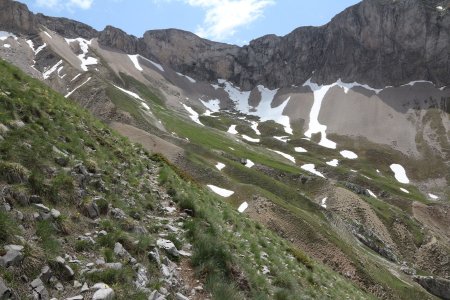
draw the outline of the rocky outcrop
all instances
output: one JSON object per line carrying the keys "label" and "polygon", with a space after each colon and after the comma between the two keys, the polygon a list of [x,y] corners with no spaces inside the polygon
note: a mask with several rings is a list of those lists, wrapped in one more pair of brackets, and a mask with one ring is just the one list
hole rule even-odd
{"label": "rocky outcrop", "polygon": [[28,10],[27,6],[21,3],[15,1],[7,0],[0,0],[0,23],[1,29],[18,33],[29,34],[33,34],[37,32],[37,24],[34,15]]}
{"label": "rocky outcrop", "polygon": [[436,277],[426,276],[414,276],[413,279],[426,289],[428,291],[432,294],[445,300],[450,300],[450,280],[445,279]]}
{"label": "rocky outcrop", "polygon": [[111,26],[107,26],[104,30],[100,32],[98,38],[98,42],[103,45],[116,49],[120,50],[129,54],[133,54],[137,53],[138,45],[138,39],[135,37],[126,33],[120,29]]}
{"label": "rocky outcrop", "polygon": [[0,26],[1,30],[5,30],[26,35],[33,35],[39,32],[40,26],[43,26],[68,38],[73,38],[82,37],[86,39],[90,39],[95,37],[99,34],[96,30],[86,24],[65,18],[61,18],[49,17],[42,14],[33,15],[25,4],[10,0],[0,0]]}
{"label": "rocky outcrop", "polygon": [[38,24],[58,33],[66,38],[77,38],[81,37],[89,40],[98,36],[98,31],[87,25],[77,21],[72,20],[65,18],[61,18],[49,17],[42,14],[37,14],[36,19]]}

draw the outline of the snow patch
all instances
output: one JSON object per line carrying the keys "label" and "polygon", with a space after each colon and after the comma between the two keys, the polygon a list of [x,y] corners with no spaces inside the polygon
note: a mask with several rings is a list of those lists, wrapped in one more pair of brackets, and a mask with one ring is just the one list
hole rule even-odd
{"label": "snow patch", "polygon": [[37,49],[34,48],[34,44],[33,41],[29,40],[26,41],[26,42],[30,47],[35,54],[36,55],[44,49],[47,45],[46,43],[45,43],[37,48]]}
{"label": "snow patch", "polygon": [[229,197],[234,194],[234,191],[227,190],[213,185],[207,185],[213,192],[221,196],[226,198]]}
{"label": "snow patch", "polygon": [[272,138],[274,138],[284,143],[287,143],[289,141],[289,137],[287,136],[275,136]]}
{"label": "snow patch", "polygon": [[409,180],[406,174],[406,172],[402,165],[396,164],[392,164],[390,167],[393,172],[394,172],[396,180],[401,183],[405,184],[409,184],[410,181]]}
{"label": "snow patch", "polygon": [[401,191],[405,193],[409,194],[411,193],[407,190],[403,188],[400,188]]}
{"label": "snow patch", "polygon": [[80,59],[81,63],[81,69],[84,71],[88,71],[88,67],[86,67],[90,65],[94,65],[98,64],[98,60],[95,58],[91,57],[87,57],[87,56],[89,49],[90,44],[91,46],[91,41],[81,38],[71,39],[67,39],[66,37],[66,41],[69,45],[74,42],[78,42],[82,53],[77,56]]}
{"label": "snow patch", "polygon": [[196,123],[202,126],[205,126],[200,122],[199,118],[199,114],[194,110],[190,107],[185,104],[183,104],[183,106],[185,109],[190,115],[189,117]]}
{"label": "snow patch", "polygon": [[200,99],[201,103],[207,108],[211,111],[214,112],[218,112],[220,109],[220,100],[216,99],[205,101],[204,101]]}
{"label": "snow patch", "polygon": [[176,74],[182,77],[185,77],[187,79],[192,83],[196,83],[196,80],[188,76],[181,73],[176,72]]}
{"label": "snow patch", "polygon": [[236,127],[238,125],[231,125],[227,132],[234,135],[239,133],[238,132],[238,130],[237,132]]}
{"label": "snow patch", "polygon": [[218,162],[215,167],[220,171],[224,168],[226,167],[226,165],[222,163]]}
{"label": "snow patch", "polygon": [[258,139],[252,138],[246,135],[242,135],[242,138],[250,142],[257,143],[261,142],[260,141],[260,139]]}
{"label": "snow patch", "polygon": [[150,110],[150,108],[145,102],[141,102],[142,107],[146,110]]}
{"label": "snow patch", "polygon": [[428,195],[431,199],[435,200],[439,199],[439,197],[433,194],[429,193]]}
{"label": "snow patch", "polygon": [[91,80],[91,78],[90,76],[87,80],[80,85],[78,86],[70,92],[69,93],[65,95],[65,98],[67,98],[71,95],[77,90],[83,86],[84,85]]}
{"label": "snow patch", "polygon": [[218,79],[219,84],[224,85],[224,89],[228,94],[230,98],[235,104],[237,110],[248,115],[259,116],[261,122],[272,120],[277,123],[283,126],[286,133],[293,134],[289,117],[282,114],[291,97],[288,97],[282,104],[274,108],[271,107],[273,100],[278,90],[270,90],[261,85],[257,87],[261,95],[261,101],[257,107],[251,107],[248,103],[251,91],[242,91],[238,88],[233,86],[233,84],[223,79]]}
{"label": "snow patch", "polygon": [[44,79],[48,79],[52,73],[56,71],[58,68],[63,62],[61,59],[58,63],[57,63],[52,67],[48,70],[43,73],[43,75]]}
{"label": "snow patch", "polygon": [[251,168],[255,165],[251,160],[247,159],[246,162],[245,166],[248,168]]}
{"label": "snow patch", "polygon": [[294,157],[288,154],[284,153],[280,151],[269,149],[268,150],[276,153],[280,155],[294,163],[296,163],[296,161]]}
{"label": "snow patch", "polygon": [[259,123],[255,121],[254,121],[250,124],[252,124],[251,127],[254,130],[255,134],[260,135],[261,135],[261,133],[258,129]]}
{"label": "snow patch", "polygon": [[333,167],[337,167],[339,163],[340,162],[336,159],[333,159],[333,160],[326,162],[326,164]]}
{"label": "snow patch", "polygon": [[54,38],[46,31],[42,32],[49,37],[50,39]]}
{"label": "snow patch", "polygon": [[159,64],[153,61],[142,56],[139,56],[143,59],[151,63],[151,64],[162,72],[164,72],[165,71],[163,67]]}
{"label": "snow patch", "polygon": [[139,55],[128,55],[128,56],[134,65],[137,70],[141,72],[143,71],[143,69],[140,65],[138,59]]}
{"label": "snow patch", "polygon": [[317,84],[311,82],[311,79],[307,79],[309,80],[302,85],[305,86],[309,86],[313,92],[314,96],[314,102],[310,112],[309,129],[305,132],[305,136],[312,139],[312,134],[321,133],[321,139],[319,145],[327,148],[336,149],[336,143],[326,138],[326,132],[327,126],[319,123],[318,119],[324,97],[331,88],[337,84],[325,85],[320,86]]}
{"label": "snow patch", "polygon": [[340,152],[341,156],[345,157],[344,158],[350,159],[354,160],[352,159],[357,159],[358,157],[359,156],[355,153],[351,151],[347,150],[344,150]]}
{"label": "snow patch", "polygon": [[12,33],[4,31],[0,31],[0,41],[4,41],[11,37],[12,38],[15,40],[19,39],[17,37],[17,36]]}
{"label": "snow patch", "polygon": [[135,93],[122,88],[115,85],[112,85],[115,87],[125,93],[138,100],[143,101],[144,101],[139,95]]}
{"label": "snow patch", "polygon": [[296,147],[294,148],[295,152],[301,153],[304,153],[308,152],[305,148],[301,147]]}
{"label": "snow patch", "polygon": [[238,211],[238,212],[243,213],[248,207],[248,203],[246,202],[244,202],[239,206]]}
{"label": "snow patch", "polygon": [[327,196],[326,198],[322,199],[321,203],[321,207],[325,208],[326,210],[327,206],[326,204],[327,200]]}
{"label": "snow patch", "polygon": [[71,82],[76,80],[77,79],[81,76],[81,73],[77,75],[71,79]]}
{"label": "snow patch", "polygon": [[320,177],[325,178],[325,177],[322,173],[318,172],[315,168],[315,165],[313,164],[306,164],[302,166],[301,165],[301,169],[305,170],[315,175]]}
{"label": "snow patch", "polygon": [[371,190],[367,189],[368,192],[370,196],[374,197],[372,198],[377,198],[377,197]]}
{"label": "snow patch", "polygon": [[6,48],[11,48],[11,45],[9,44],[4,44],[3,47]]}
{"label": "snow patch", "polygon": [[336,83],[336,85],[344,89],[344,92],[347,94],[349,90],[355,87],[360,87],[373,91],[377,94],[378,94],[383,90],[381,89],[376,89],[371,87],[366,84],[361,84],[356,82],[350,83],[345,83],[340,80],[342,79],[339,79]]}

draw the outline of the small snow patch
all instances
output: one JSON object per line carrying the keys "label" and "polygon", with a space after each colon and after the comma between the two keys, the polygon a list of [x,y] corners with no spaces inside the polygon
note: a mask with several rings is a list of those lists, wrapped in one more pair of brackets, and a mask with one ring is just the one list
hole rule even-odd
{"label": "small snow patch", "polygon": [[252,122],[251,128],[252,128],[257,135],[261,135],[261,133],[258,129],[259,123],[257,122]]}
{"label": "small snow patch", "polygon": [[236,127],[238,125],[231,125],[227,132],[231,134],[238,134],[238,130],[237,132]]}
{"label": "small snow patch", "polygon": [[402,165],[396,164],[392,164],[390,167],[393,172],[394,172],[396,180],[401,183],[405,184],[409,184],[410,181],[409,180],[406,174],[406,172]]}
{"label": "small snow patch", "polygon": [[48,79],[52,73],[56,71],[58,68],[63,62],[61,59],[59,62],[55,64],[55,65],[45,72],[43,74],[44,79]]}
{"label": "small snow patch", "polygon": [[128,55],[128,56],[134,65],[137,70],[142,72],[143,70],[143,69],[140,65],[138,59],[139,55]]}
{"label": "small snow patch", "polygon": [[238,212],[243,213],[248,207],[248,203],[246,202],[244,202],[239,206],[238,211]]}
{"label": "small snow patch", "polygon": [[91,46],[91,41],[86,40],[82,38],[78,38],[74,39],[65,39],[66,41],[69,45],[74,42],[78,42],[82,53],[77,56],[80,60],[81,62],[81,66],[80,66],[83,71],[88,71],[88,67],[86,67],[90,65],[94,65],[98,64],[98,60],[95,58],[91,57],[87,57],[87,56],[89,49],[90,44]]}
{"label": "small snow patch", "polygon": [[84,85],[91,80],[91,78],[90,76],[87,80],[80,85],[75,88],[67,94],[66,93],[65,98],[67,98],[71,95],[77,90],[83,86]]}
{"label": "small snow patch", "polygon": [[325,177],[322,173],[318,172],[315,168],[315,165],[313,164],[307,164],[302,166],[301,165],[301,169],[305,170],[315,175],[320,177],[325,178]]}
{"label": "small snow patch", "polygon": [[115,85],[113,86],[125,93],[129,95],[138,100],[143,101],[144,101],[139,95],[135,93],[122,88]]}
{"label": "small snow patch", "polygon": [[250,142],[257,143],[261,142],[260,141],[260,139],[258,139],[252,138],[246,135],[242,135],[242,138]]}
{"label": "small snow patch", "polygon": [[289,136],[276,136],[272,137],[284,143],[287,143],[289,140]]}
{"label": "small snow patch", "polygon": [[46,34],[50,39],[54,38],[46,31],[44,31],[45,36]]}
{"label": "small snow patch", "polygon": [[428,195],[431,199],[435,200],[439,199],[439,197],[433,194],[429,193]]}
{"label": "small snow patch", "polygon": [[234,192],[229,190],[224,189],[213,185],[207,185],[213,192],[221,196],[226,198],[229,197],[234,194]]}
{"label": "small snow patch", "polygon": [[268,149],[268,150],[276,153],[293,162],[294,163],[296,163],[296,161],[294,157],[288,154],[284,153],[280,151]]}
{"label": "small snow patch", "polygon": [[341,156],[343,156],[345,158],[350,159],[354,159],[358,158],[358,155],[355,153],[351,151],[347,150],[344,150],[340,152]]}
{"label": "small snow patch", "polygon": [[186,111],[188,111],[190,115],[189,117],[196,123],[202,126],[205,126],[200,122],[199,118],[199,114],[194,110],[190,107],[184,104],[183,103],[183,107],[184,107]]}
{"label": "small snow patch", "polygon": [[226,165],[222,163],[218,162],[215,167],[220,171],[224,168],[226,167]]}
{"label": "small snow patch", "polygon": [[401,191],[405,193],[409,194],[411,193],[407,190],[403,188],[400,188]]}
{"label": "small snow patch", "polygon": [[248,168],[252,168],[254,165],[254,164],[251,160],[247,159],[246,162],[245,166]]}
{"label": "small snow patch", "polygon": [[304,153],[308,152],[305,148],[301,147],[296,147],[294,148],[295,152],[301,153]]}
{"label": "small snow patch", "polygon": [[333,159],[333,160],[326,162],[326,164],[331,166],[333,167],[337,167],[339,163],[340,162],[336,159]]}
{"label": "small snow patch", "polygon": [[139,56],[143,59],[147,61],[152,64],[152,65],[158,69],[162,72],[164,72],[165,71],[163,67],[159,64],[153,61],[142,56]]}
{"label": "small snow patch", "polygon": [[321,203],[321,207],[325,208],[326,209],[327,208],[326,201],[327,203],[327,198],[323,198],[325,199],[322,199]]}
{"label": "small snow patch", "polygon": [[16,40],[18,39],[17,36],[12,33],[4,31],[0,31],[0,41],[4,41],[8,39],[10,37]]}
{"label": "small snow patch", "polygon": [[372,198],[377,198],[377,197],[371,190],[367,189],[368,192],[370,196],[374,197]]}
{"label": "small snow patch", "polygon": [[44,49],[47,45],[46,43],[45,43],[37,48],[37,49],[34,48],[34,44],[31,40],[27,40],[26,42],[30,47],[35,54],[36,55]]}
{"label": "small snow patch", "polygon": [[207,101],[204,101],[200,99],[200,100],[204,106],[210,110],[210,111],[214,112],[218,112],[220,109],[220,100],[216,99],[211,100]]}
{"label": "small snow patch", "polygon": [[3,47],[6,48],[11,48],[11,45],[9,44],[4,44]]}
{"label": "small snow patch", "polygon": [[188,76],[181,73],[179,73],[177,72],[176,74],[182,77],[184,77],[190,81],[192,83],[197,83],[195,82],[197,81],[192,78]]}

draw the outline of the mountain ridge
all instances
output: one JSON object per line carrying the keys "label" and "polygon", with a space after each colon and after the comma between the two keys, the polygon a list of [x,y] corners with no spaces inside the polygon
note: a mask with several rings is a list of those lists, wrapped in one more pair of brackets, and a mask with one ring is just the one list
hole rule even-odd
{"label": "mountain ridge", "polygon": [[438,87],[450,84],[449,54],[446,50],[450,34],[450,15],[435,8],[442,1],[403,0],[399,1],[381,0],[366,0],[348,8],[336,16],[328,23],[319,27],[306,26],[297,28],[283,37],[268,35],[253,40],[247,45],[242,47],[210,41],[199,37],[192,33],[177,29],[150,30],[145,32],[142,38],[138,38],[112,26],[108,26],[102,31],[98,31],[87,25],[64,18],[57,18],[31,13],[25,5],[9,0],[2,0],[2,11],[7,12],[12,17],[1,18],[3,27],[18,29],[22,32],[35,33],[31,28],[33,24],[44,26],[59,33],[63,30],[66,37],[73,38],[79,36],[89,39],[97,37],[101,45],[117,49],[129,54],[140,54],[148,58],[156,59],[178,71],[200,80],[212,81],[218,78],[229,80],[247,90],[261,83],[271,88],[301,84],[310,78],[321,84],[328,84],[340,79],[346,82],[356,81],[378,88],[392,85],[396,86],[416,80],[428,80],[434,82]]}

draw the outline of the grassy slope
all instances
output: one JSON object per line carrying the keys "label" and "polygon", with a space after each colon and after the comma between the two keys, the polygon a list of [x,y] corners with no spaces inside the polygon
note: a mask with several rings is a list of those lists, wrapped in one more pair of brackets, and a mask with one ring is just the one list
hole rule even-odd
{"label": "grassy slope", "polygon": [[[240,123],[225,114],[216,114],[219,118],[200,117],[202,121],[211,127],[203,127],[186,120],[175,112],[167,110],[151,97],[145,97],[153,108],[153,112],[161,119],[165,127],[171,132],[176,132],[178,136],[190,139],[190,144],[186,149],[191,171],[203,183],[211,183],[235,190],[237,195],[230,198],[230,202],[236,205],[255,194],[262,194],[275,203],[291,212],[293,216],[306,222],[312,236],[319,234],[338,246],[354,263],[361,275],[369,281],[378,283],[395,295],[403,299],[408,299],[413,294],[425,296],[423,292],[409,286],[390,273],[383,264],[376,260],[370,250],[361,251],[355,249],[336,234],[326,223],[317,205],[313,204],[308,198],[314,198],[321,189],[320,178],[304,188],[293,181],[280,180],[253,169],[247,169],[235,160],[230,160],[228,156],[238,158],[248,158],[255,162],[286,174],[297,175],[305,172],[286,162],[278,156],[261,148],[275,149],[294,155],[298,164],[313,163],[320,167],[335,173],[339,180],[347,180],[351,168],[359,170],[361,174],[371,177],[372,181],[357,174],[356,183],[370,188],[375,191],[387,191],[399,200],[390,204],[365,197],[363,199],[373,206],[375,211],[385,225],[390,226],[394,219],[401,218],[406,226],[413,235],[417,246],[423,241],[423,234],[418,223],[409,217],[411,199],[429,203],[413,186],[406,186],[412,193],[407,196],[398,189],[403,185],[397,183],[392,176],[379,175],[375,171],[378,166],[385,175],[390,171],[379,166],[392,164],[385,160],[380,162],[378,157],[394,159],[403,158],[387,149],[381,149],[376,145],[368,145],[372,150],[381,151],[383,155],[375,155],[370,151],[359,153],[361,158],[355,161],[343,160],[338,168],[331,168],[324,163],[333,158],[343,159],[333,151],[300,139],[298,135],[287,145],[265,135],[283,135],[282,130],[265,123],[260,126],[263,136],[261,143],[262,147],[240,142],[224,132],[230,125]],[[303,146],[311,151],[300,155],[291,151],[294,146]],[[228,165],[221,173],[213,167],[218,160]],[[136,89],[142,94],[152,94],[149,88],[139,85]],[[246,134],[253,136],[251,129],[242,124],[237,127]]]}
{"label": "grassy slope", "polygon": [[[11,129],[0,143],[1,184],[22,192],[42,196],[45,205],[62,211],[62,217],[54,221],[31,223],[40,239],[36,244],[32,243],[33,252],[27,252],[22,268],[10,270],[1,269],[0,274],[12,288],[25,293],[26,288],[20,280],[20,274],[25,274],[30,278],[34,278],[41,266],[56,256],[76,251],[80,260],[94,250],[100,252],[107,258],[114,260],[111,253],[114,242],[121,241],[134,256],[142,257],[154,237],[137,235],[127,231],[128,225],[104,216],[100,226],[108,231],[108,238],[103,239],[95,246],[83,244],[75,239],[76,235],[89,230],[89,223],[79,210],[80,206],[89,203],[93,197],[102,197],[106,202],[123,209],[127,213],[142,213],[154,206],[157,197],[143,187],[142,178],[148,178],[147,169],[156,164],[162,167],[160,178],[162,184],[174,190],[175,199],[181,207],[194,210],[195,216],[186,225],[194,247],[192,262],[201,278],[207,278],[209,290],[219,299],[244,296],[262,299],[273,296],[278,299],[303,298],[371,298],[340,276],[319,264],[312,262],[300,251],[254,222],[240,215],[227,204],[196,185],[180,179],[165,162],[151,160],[146,153],[117,135],[91,116],[39,82],[26,76],[15,68],[0,61],[0,122],[9,126],[17,119],[25,123],[24,127]],[[61,168],[54,160],[63,156],[59,151],[68,153],[68,168],[81,162],[100,175],[107,189],[101,189],[94,185],[88,185],[88,194],[80,199],[76,192],[77,184],[68,169]],[[120,297],[138,299],[145,297],[132,288],[132,272],[126,268],[122,272],[102,273],[88,276],[87,280],[93,282],[103,279],[112,285]],[[17,242],[13,234],[29,234],[29,230],[22,232],[11,214],[0,212],[0,245]],[[115,176],[118,172],[122,175],[121,180],[127,183],[119,188]],[[18,206],[25,215],[32,214],[32,208]],[[270,267],[270,275],[261,275],[262,266]],[[123,199],[134,198],[135,204],[131,207]],[[24,180],[9,180],[18,174]],[[267,259],[260,258],[263,251],[269,255]],[[145,265],[151,270],[154,266],[149,262]],[[60,240],[63,236],[67,240],[63,245]]]}

